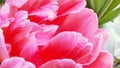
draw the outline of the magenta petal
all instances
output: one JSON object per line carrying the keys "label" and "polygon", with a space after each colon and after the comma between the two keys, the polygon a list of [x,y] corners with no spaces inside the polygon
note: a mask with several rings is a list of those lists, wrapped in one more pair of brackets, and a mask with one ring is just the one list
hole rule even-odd
{"label": "magenta petal", "polygon": [[10,4],[12,6],[19,8],[23,6],[28,0],[6,0],[6,3]]}
{"label": "magenta petal", "polygon": [[109,53],[105,51],[102,51],[97,58],[92,64],[84,66],[84,68],[112,68],[113,64],[113,56]]}
{"label": "magenta petal", "polygon": [[6,45],[4,41],[4,38],[2,29],[0,29],[0,62],[6,58],[10,57],[9,56],[8,51],[6,47]]}
{"label": "magenta petal", "polygon": [[10,12],[10,8],[8,4],[4,4],[0,9],[0,27],[5,27],[9,25],[9,23],[8,16]]}
{"label": "magenta petal", "polygon": [[41,18],[43,18],[43,20],[52,20],[56,18],[57,17],[56,13],[58,9],[57,2],[52,2],[44,6],[37,10],[33,11],[28,15],[31,16],[37,16]]}
{"label": "magenta petal", "polygon": [[23,58],[19,57],[14,57],[6,59],[5,59],[1,64],[0,68],[35,68],[35,66],[31,63],[24,60]]}
{"label": "magenta petal", "polygon": [[8,4],[4,4],[0,9],[0,17],[1,15],[4,16],[8,16],[10,12],[10,8]]}
{"label": "magenta petal", "polygon": [[6,42],[11,44],[12,49],[11,50],[10,55],[13,56],[20,56],[24,58],[25,60],[29,61],[34,62],[35,65],[38,66],[40,62],[41,61],[37,59],[39,59],[38,48],[37,42],[36,39],[35,34],[31,32],[32,30],[32,25],[29,21],[25,20],[19,23],[15,24],[14,23],[11,27],[10,25],[9,28],[5,30],[4,31],[5,36],[6,38]]}
{"label": "magenta petal", "polygon": [[[30,11],[38,9],[42,6],[47,4],[51,2],[54,2],[54,0],[28,0],[27,3],[25,3],[23,7],[19,8],[22,10],[26,10]],[[28,8],[28,6],[29,6],[29,7]],[[33,8],[33,6],[34,6],[34,7]]]}
{"label": "magenta petal", "polygon": [[56,36],[50,40],[50,41],[47,46],[43,47],[41,54],[41,62],[43,63],[49,60],[63,58],[70,58],[76,61],[80,58],[84,57],[90,54],[92,50],[92,45],[89,41],[88,43],[88,40],[79,33],[73,32],[62,32]]}
{"label": "magenta petal", "polygon": [[58,26],[56,25],[47,25],[43,24],[39,25],[35,23],[33,23],[33,27],[32,32],[35,33],[35,34],[37,45],[42,46],[40,45],[44,46],[42,45],[47,45],[49,41],[53,36],[58,28]]}
{"label": "magenta petal", "polygon": [[93,10],[86,8],[84,9],[80,12],[76,14],[72,14],[67,16],[63,22],[62,20],[63,24],[59,26],[61,27],[58,29],[58,32],[65,31],[76,31],[82,33],[85,37],[89,38],[94,35],[94,34],[98,28],[98,21],[97,16],[93,11]]}
{"label": "magenta petal", "polygon": [[93,44],[93,49],[91,53],[92,54],[90,54],[87,56],[83,58],[80,58],[78,61],[83,64],[86,65],[88,65],[94,62],[98,56],[100,52],[100,49],[101,51],[103,44],[104,46],[103,41],[104,43],[104,38],[102,34],[103,33],[97,32],[98,33],[94,34],[93,38],[90,39],[90,40]]}
{"label": "magenta petal", "polygon": [[58,0],[59,6],[58,15],[62,16],[65,15],[73,13],[77,13],[81,11],[85,6],[86,4],[85,0],[73,0],[75,1],[71,0],[73,1],[69,0]]}
{"label": "magenta petal", "polygon": [[20,10],[22,11],[18,11],[14,16],[14,17],[17,23],[18,22],[19,23],[24,20],[28,18],[28,12],[24,10]]}
{"label": "magenta petal", "polygon": [[73,61],[74,60],[68,59],[60,59],[62,60],[58,59],[60,60],[52,60],[47,62],[38,68],[83,68],[81,64],[78,64]]}

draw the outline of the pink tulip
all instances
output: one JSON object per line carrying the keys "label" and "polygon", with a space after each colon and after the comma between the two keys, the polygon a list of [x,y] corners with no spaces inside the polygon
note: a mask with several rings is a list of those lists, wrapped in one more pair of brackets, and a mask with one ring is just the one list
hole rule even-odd
{"label": "pink tulip", "polygon": [[[113,57],[104,49],[104,45],[106,40],[107,35],[105,31],[99,28],[98,27],[98,19],[96,14],[91,9],[85,8],[86,3],[85,0],[73,0],[75,1],[69,0],[16,0],[18,1],[10,0],[6,0],[6,4],[8,5],[10,10],[8,13],[8,17],[5,18],[9,20],[9,25],[1,29],[3,35],[0,36],[4,38],[5,39],[0,39],[5,44],[9,44],[11,50],[7,49],[9,48],[4,46],[6,45],[1,45],[5,48],[6,48],[8,52],[4,54],[3,53],[4,50],[0,52],[3,56],[3,57],[1,55],[0,58],[4,58],[2,61],[1,67],[9,65],[12,66],[12,63],[10,64],[11,61],[16,64],[16,68],[18,64],[19,67],[20,65],[25,63],[25,66],[29,66],[29,64],[26,64],[28,60],[30,63],[31,68],[34,68],[34,64],[36,68],[89,68],[87,67],[94,68],[98,68],[102,67],[99,65],[101,65],[105,66],[102,68],[112,68]],[[20,58],[14,58],[14,56],[21,57],[25,59],[26,60],[24,60]],[[10,58],[6,59],[5,57],[7,53]],[[104,61],[105,59],[110,61],[108,62]],[[29,68],[24,66],[23,66],[25,68]],[[31,63],[33,63],[32,65],[31,67]],[[101,62],[100,63],[100,64],[97,63]],[[2,15],[3,16],[6,14]]]}

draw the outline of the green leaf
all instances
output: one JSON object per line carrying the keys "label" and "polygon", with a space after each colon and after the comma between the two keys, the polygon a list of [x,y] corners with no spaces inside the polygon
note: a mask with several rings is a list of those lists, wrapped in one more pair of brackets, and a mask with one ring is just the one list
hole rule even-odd
{"label": "green leaf", "polygon": [[120,8],[116,8],[118,9],[112,11],[108,13],[102,18],[101,17],[99,25],[101,25],[109,21],[114,19],[114,18],[120,14]]}
{"label": "green leaf", "polygon": [[117,7],[120,3],[120,0],[114,0],[106,12],[107,13],[111,11]]}
{"label": "green leaf", "polygon": [[106,0],[105,4],[98,15],[99,17],[100,20],[105,14],[111,4],[114,0]]}
{"label": "green leaf", "polygon": [[107,0],[94,0],[94,5],[95,3],[94,10],[97,14],[98,14],[103,7],[106,1]]}
{"label": "green leaf", "polygon": [[94,0],[87,0],[87,7],[94,9]]}
{"label": "green leaf", "polygon": [[113,0],[111,4],[105,13],[100,20],[100,24],[103,24],[111,20],[112,20],[117,16],[118,16],[119,13],[120,15],[120,8],[116,9],[116,7],[120,4],[120,0]]}

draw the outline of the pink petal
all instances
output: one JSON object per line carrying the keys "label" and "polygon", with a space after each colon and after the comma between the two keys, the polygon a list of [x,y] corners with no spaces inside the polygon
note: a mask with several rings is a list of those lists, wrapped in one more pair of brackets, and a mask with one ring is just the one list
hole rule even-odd
{"label": "pink petal", "polygon": [[102,38],[102,46],[101,44],[102,49],[105,49],[105,46],[109,36],[107,35],[109,35],[107,31],[102,28],[101,28],[99,29],[98,29],[96,33],[101,34]]}
{"label": "pink petal", "polygon": [[69,59],[60,59],[62,60],[58,59],[60,60],[52,60],[47,62],[38,68],[83,68],[82,65],[75,63],[73,60]]}
{"label": "pink petal", "polygon": [[38,48],[38,47],[35,35],[34,33],[31,33],[32,29],[32,24],[27,20],[25,20],[17,24],[13,24],[12,27],[10,24],[9,28],[8,28],[4,30],[4,34],[6,38],[6,42],[11,44],[12,46],[12,48],[10,54],[12,56],[19,56],[23,57],[27,60],[33,62],[34,62],[34,63],[37,67],[40,63],[40,60],[37,59],[39,59]]}
{"label": "pink petal", "polygon": [[7,50],[6,45],[4,41],[4,38],[2,29],[0,29],[0,61],[2,61],[7,58],[9,57],[8,51]]}
{"label": "pink petal", "polygon": [[28,0],[6,0],[6,4],[7,3],[12,6],[19,8],[23,6]]}
{"label": "pink petal", "polygon": [[[11,28],[12,26],[12,29],[16,28],[21,22],[24,23],[22,22],[28,18],[28,12],[23,10],[16,12],[14,16],[13,20],[10,25]],[[29,21],[28,20],[28,22],[29,22]]]}
{"label": "pink petal", "polygon": [[44,47],[43,48],[41,51],[41,63],[43,63],[49,60],[63,58],[70,58],[76,61],[80,58],[87,56],[91,53],[92,49],[92,44],[88,42],[88,40],[79,33],[73,32],[63,32],[59,34],[52,39],[50,41],[48,45]]}
{"label": "pink petal", "polygon": [[7,18],[5,19],[1,18],[3,19],[0,18],[0,27],[2,28],[3,27],[7,27],[10,23],[8,19]]}
{"label": "pink petal", "polygon": [[113,56],[109,53],[105,51],[102,51],[95,61],[91,64],[83,67],[86,68],[114,68],[112,67],[113,65]]}
{"label": "pink petal", "polygon": [[62,16],[65,15],[73,13],[77,13],[81,11],[85,6],[86,5],[86,1],[84,0],[73,0],[75,1],[71,0],[73,1],[69,0],[58,0],[59,6],[58,15],[61,15],[59,16],[63,15]]}
{"label": "pink petal", "polygon": [[0,9],[0,16],[4,15],[2,16],[8,16],[10,11],[10,8],[8,4],[7,3],[3,5]]}
{"label": "pink petal", "polygon": [[22,11],[19,11],[12,15],[15,17],[10,18],[11,23],[10,23],[9,27],[12,29],[15,29],[17,26],[18,25],[22,22],[28,18],[28,12],[24,10],[20,10]]}
{"label": "pink petal", "polygon": [[14,16],[14,17],[16,21],[16,22],[20,22],[28,18],[28,12],[24,10],[20,10],[22,11],[18,11]]}
{"label": "pink petal", "polygon": [[24,60],[23,58],[19,57],[14,57],[6,59],[5,59],[1,64],[0,68],[35,68],[35,66],[31,63]]}
{"label": "pink petal", "polygon": [[[57,3],[58,2],[52,2],[44,6],[39,9],[32,11],[29,15],[29,16],[32,21],[38,22],[34,19],[31,18],[35,18],[37,15],[38,19],[42,18],[42,20],[52,20],[56,18],[57,17],[56,13],[58,8]],[[40,20],[39,19],[39,21],[40,21]]]}
{"label": "pink petal", "polygon": [[[51,2],[55,2],[52,0],[28,0],[26,4],[24,4],[24,6],[19,9],[31,11],[34,10],[38,9],[42,6],[47,4]],[[28,6],[29,6],[29,7],[28,8]],[[33,6],[34,6],[34,7],[33,8]]]}
{"label": "pink petal", "polygon": [[92,54],[90,54],[87,56],[83,58],[81,58],[77,61],[85,65],[87,65],[93,63],[95,61],[99,54],[102,46],[103,44],[102,45],[103,41],[103,35],[102,37],[101,33],[97,33],[93,35],[96,35],[92,37],[95,37],[90,39],[92,40],[90,40],[93,44],[93,49],[91,53]]}
{"label": "pink petal", "polygon": [[5,27],[9,25],[9,20],[7,19],[9,15],[10,11],[10,8],[8,4],[5,4],[1,7],[0,12],[0,27]]}
{"label": "pink petal", "polygon": [[[79,32],[83,34],[83,36],[87,37],[88,39],[91,38],[98,28],[98,21],[97,16],[91,9],[85,8],[84,10],[79,13],[75,14],[68,15],[65,19],[62,20],[62,22],[60,21],[62,24],[61,26],[60,24],[60,29],[59,27],[58,32],[65,31],[75,31]],[[59,22],[59,20],[57,21]]]}
{"label": "pink petal", "polygon": [[37,40],[36,39],[37,45],[41,46],[42,45],[47,45],[50,39],[52,38],[56,31],[58,27],[57,25],[47,25],[43,24],[39,25],[35,23],[31,23],[33,24],[33,28],[31,32],[35,33],[35,36]]}

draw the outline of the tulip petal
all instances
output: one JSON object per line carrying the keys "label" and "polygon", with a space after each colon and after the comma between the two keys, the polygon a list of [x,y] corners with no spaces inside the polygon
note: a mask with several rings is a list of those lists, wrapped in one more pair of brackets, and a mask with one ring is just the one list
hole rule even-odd
{"label": "tulip petal", "polygon": [[33,22],[32,25],[33,23],[33,28],[31,32],[35,33],[35,34],[37,45],[41,46],[42,44],[42,46],[47,45],[49,41],[53,36],[58,28],[58,26],[56,25],[47,25],[43,24],[39,25]]}
{"label": "tulip petal", "polygon": [[22,11],[18,11],[14,16],[15,20],[17,20],[17,23],[19,21],[20,22],[28,18],[28,12],[24,10],[20,10]]}
{"label": "tulip petal", "polygon": [[92,64],[84,66],[84,68],[114,68],[112,67],[113,65],[113,56],[109,53],[106,51],[101,51],[98,57],[97,58]]}
{"label": "tulip petal", "polygon": [[6,0],[6,4],[7,3],[12,6],[19,8],[23,6],[28,0]]}
{"label": "tulip petal", "polygon": [[94,37],[95,38],[93,38],[90,40],[93,44],[93,49],[91,53],[92,54],[90,54],[87,56],[83,58],[78,59],[78,63],[79,62],[85,65],[88,65],[95,61],[95,60],[98,56],[102,47],[103,39],[103,35],[102,37],[101,33],[96,33]]}
{"label": "tulip petal", "polygon": [[4,4],[0,9],[0,16],[8,16],[10,11],[10,8],[8,4]]}
{"label": "tulip petal", "polygon": [[43,47],[41,51],[41,63],[43,63],[49,60],[63,58],[70,58],[76,61],[80,58],[87,56],[91,53],[92,49],[92,45],[89,41],[88,43],[88,40],[79,33],[73,32],[63,32],[59,34],[52,39],[50,41],[47,46]]}
{"label": "tulip petal", "polygon": [[40,59],[39,61],[38,58],[39,60],[38,47],[36,40],[35,34],[31,32],[32,30],[32,24],[28,21],[26,20],[22,22],[17,24],[18,25],[14,24],[13,27],[15,25],[14,29],[12,26],[10,27],[6,30],[4,30],[5,32],[4,33],[6,38],[6,42],[11,44],[12,46],[11,45],[12,48],[10,54],[12,56],[19,56],[23,57],[27,60],[33,62],[34,62],[34,63],[37,67],[39,64]]}
{"label": "tulip petal", "polygon": [[6,45],[4,41],[4,38],[2,29],[0,29],[0,62],[5,59],[9,57],[8,51],[7,50]]}
{"label": "tulip petal", "polygon": [[19,57],[14,57],[6,59],[5,59],[1,64],[0,68],[35,68],[35,66],[31,63],[24,60],[23,58]]}
{"label": "tulip petal", "polygon": [[4,4],[0,9],[0,27],[5,27],[9,25],[9,20],[7,19],[10,12],[10,8],[8,4]]}
{"label": "tulip petal", "polygon": [[60,24],[60,28],[58,29],[58,33],[62,31],[75,31],[79,32],[83,34],[83,36],[87,37],[88,39],[91,38],[91,35],[92,37],[98,28],[98,21],[97,16],[91,9],[85,8],[84,10],[79,13],[75,14],[68,15],[62,22],[63,22],[61,26]]}
{"label": "tulip petal", "polygon": [[69,0],[58,0],[59,5],[58,16],[61,16],[73,13],[77,13],[81,11],[86,5],[86,4],[85,0],[75,0],[73,1]]}
{"label": "tulip petal", "polygon": [[[19,9],[22,10],[26,10],[30,11],[38,9],[42,6],[43,6],[51,2],[56,2],[53,0],[28,0],[27,3],[26,3]],[[29,7],[28,8],[28,6],[29,6]],[[34,7],[33,8],[33,6],[34,6]]]}
{"label": "tulip petal", "polygon": [[[40,22],[40,18],[42,18],[42,20],[52,20],[55,19],[58,16],[56,14],[58,9],[57,2],[52,2],[44,6],[41,7],[42,7],[36,10],[32,11],[29,15],[30,18],[32,21],[35,21],[36,20],[38,21],[37,19],[39,19]],[[37,19],[35,19],[35,16]],[[34,19],[32,19],[33,17]],[[37,17],[36,17],[37,16]]]}
{"label": "tulip petal", "polygon": [[61,59],[57,60],[52,60],[47,62],[38,68],[83,68],[82,65],[75,63],[73,60],[69,59]]}

